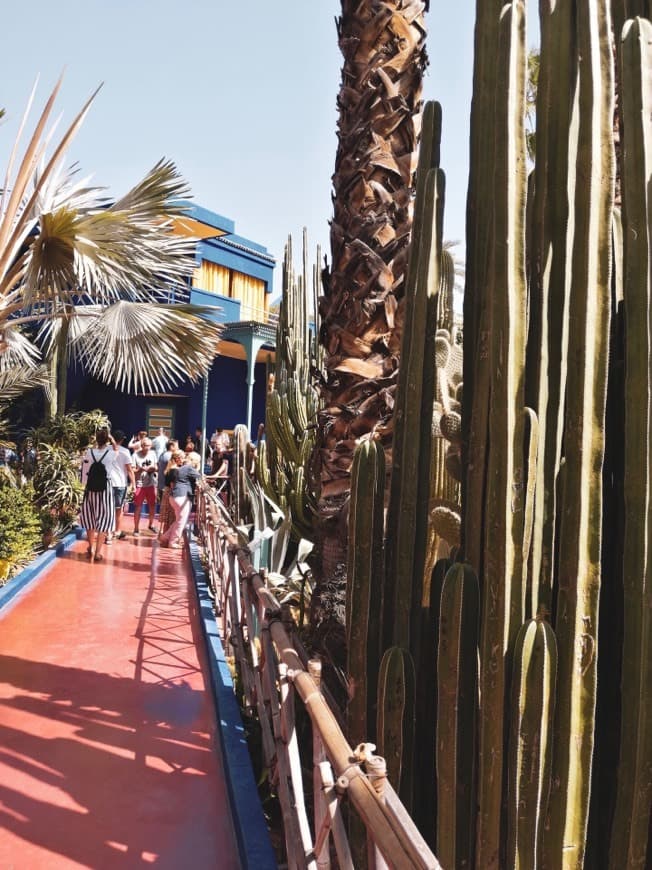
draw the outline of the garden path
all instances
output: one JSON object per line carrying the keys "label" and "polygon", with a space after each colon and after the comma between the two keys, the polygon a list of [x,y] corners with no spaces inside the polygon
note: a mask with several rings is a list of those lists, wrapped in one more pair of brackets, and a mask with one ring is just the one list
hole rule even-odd
{"label": "garden path", "polygon": [[146,532],[138,541],[130,537],[104,550],[105,561],[91,565],[85,558],[86,541],[78,541],[0,612],[0,869],[59,870],[63,868],[133,868],[154,864],[159,868],[238,868],[237,848],[231,822],[205,657],[187,565],[187,553],[159,548]]}

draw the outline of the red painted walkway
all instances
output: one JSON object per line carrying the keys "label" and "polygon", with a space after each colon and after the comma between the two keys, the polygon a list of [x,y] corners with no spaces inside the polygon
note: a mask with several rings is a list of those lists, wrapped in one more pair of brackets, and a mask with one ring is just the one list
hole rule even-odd
{"label": "red painted walkway", "polygon": [[62,868],[133,868],[153,865],[159,868],[237,868],[239,864],[228,808],[200,629],[195,617],[194,595],[187,578],[187,553],[159,548],[147,532],[105,548],[103,562],[90,565],[85,557],[86,541],[80,541],[54,561],[53,565],[0,613],[0,870],[58,870]]}

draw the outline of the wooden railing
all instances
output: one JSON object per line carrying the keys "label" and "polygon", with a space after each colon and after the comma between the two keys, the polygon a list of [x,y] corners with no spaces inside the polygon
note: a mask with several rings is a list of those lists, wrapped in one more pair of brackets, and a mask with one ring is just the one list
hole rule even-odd
{"label": "wooden railing", "polygon": [[[264,762],[275,778],[282,815],[289,870],[305,868],[324,870],[331,867],[331,841],[341,869],[355,870],[341,808],[342,800],[349,799],[366,828],[369,868],[441,868],[388,781],[384,759],[374,754],[372,744],[362,744],[353,750],[345,738],[336,713],[321,682],[321,661],[307,658],[291,617],[265,583],[265,571],[254,568],[247,541],[235,526],[221,500],[202,485],[197,494],[197,524],[207,558],[207,571],[226,654],[236,658],[246,710],[257,713],[261,731]],[[312,759],[301,758],[296,728],[295,700],[301,701],[312,723]],[[309,819],[302,770],[312,770],[312,811]]]}

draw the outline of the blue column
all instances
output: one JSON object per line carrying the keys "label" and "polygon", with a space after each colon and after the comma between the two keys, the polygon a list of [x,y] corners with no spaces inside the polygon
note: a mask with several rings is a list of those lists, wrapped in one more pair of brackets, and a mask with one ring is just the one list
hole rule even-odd
{"label": "blue column", "polygon": [[253,436],[252,429],[253,389],[255,381],[255,364],[258,353],[265,343],[266,339],[262,337],[251,334],[238,339],[245,349],[246,354],[247,368],[247,427],[249,432],[250,438]]}

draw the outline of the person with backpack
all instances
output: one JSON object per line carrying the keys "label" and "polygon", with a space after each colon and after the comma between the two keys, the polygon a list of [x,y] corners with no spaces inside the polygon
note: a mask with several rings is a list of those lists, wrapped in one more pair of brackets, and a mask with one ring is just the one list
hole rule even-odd
{"label": "person with backpack", "polygon": [[115,529],[115,512],[111,474],[118,455],[117,444],[110,434],[108,427],[97,429],[95,446],[87,449],[82,461],[82,482],[85,486],[80,515],[81,524],[87,531],[88,544],[87,555],[90,560],[97,562],[102,560],[102,549],[107,535]]}

